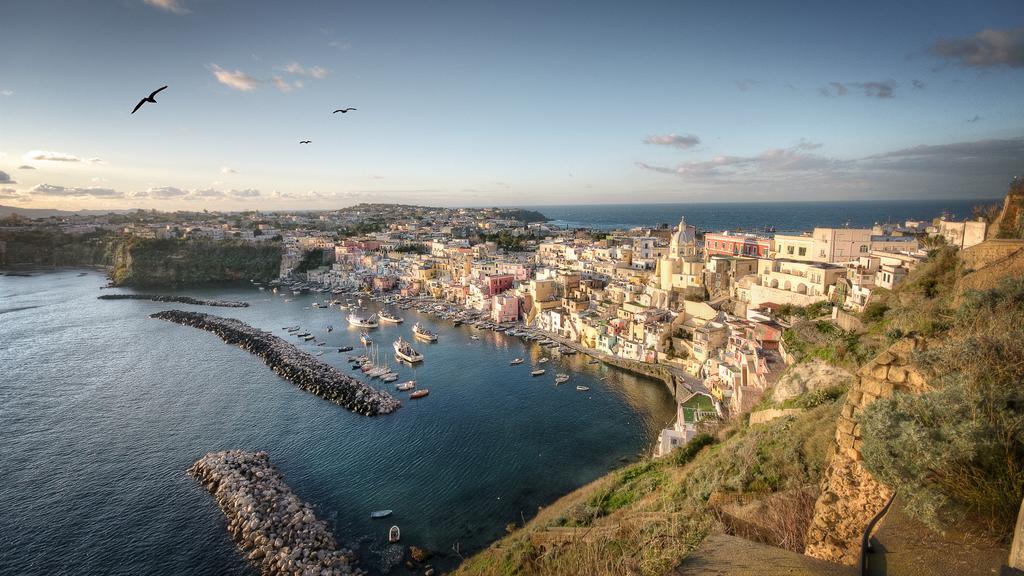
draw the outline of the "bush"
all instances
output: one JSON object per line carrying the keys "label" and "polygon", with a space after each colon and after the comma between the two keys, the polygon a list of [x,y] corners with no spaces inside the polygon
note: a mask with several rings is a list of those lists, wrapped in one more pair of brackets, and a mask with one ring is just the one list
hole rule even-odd
{"label": "bush", "polygon": [[862,319],[867,322],[878,322],[882,320],[885,314],[889,309],[889,305],[883,302],[870,302],[865,308],[862,314]]}
{"label": "bush", "polygon": [[874,402],[866,408],[862,421],[864,465],[882,481],[901,490],[913,514],[937,530],[969,517],[991,534],[1003,538],[1010,536],[1024,492],[1024,348],[1024,279],[1013,279],[994,290],[972,294],[954,315],[948,337],[939,345],[918,356],[917,362],[932,375],[931,381],[942,388],[919,396],[897,395]]}

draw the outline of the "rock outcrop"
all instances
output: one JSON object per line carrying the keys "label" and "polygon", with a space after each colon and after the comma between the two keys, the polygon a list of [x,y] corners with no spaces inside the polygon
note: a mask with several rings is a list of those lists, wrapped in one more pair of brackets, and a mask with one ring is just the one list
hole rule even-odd
{"label": "rock outcrop", "polygon": [[850,390],[838,420],[832,458],[823,478],[820,495],[816,503],[814,517],[806,537],[806,554],[815,558],[851,565],[858,562],[861,535],[872,517],[881,510],[893,492],[877,481],[862,465],[860,419],[863,409],[877,398],[887,397],[898,391],[918,394],[927,391],[928,386],[924,376],[912,363],[912,352],[925,346],[924,341],[907,339],[896,343],[858,371],[856,381]]}
{"label": "rock outcrop", "polygon": [[776,402],[781,402],[815,390],[839,386],[850,386],[854,381],[854,376],[847,371],[818,359],[814,359],[805,363],[791,366],[775,385],[772,400]]}
{"label": "rock outcrop", "polygon": [[364,573],[355,567],[352,552],[339,548],[325,521],[317,519],[312,507],[297,497],[286,483],[278,470],[271,464],[267,453],[233,450],[206,454],[187,470],[188,474],[199,481],[214,497],[228,521],[228,529],[241,554],[264,575],[305,575],[338,576]]}
{"label": "rock outcrop", "polygon": [[210,306],[217,307],[227,307],[238,308],[250,306],[247,302],[220,300],[198,299],[186,296],[159,295],[153,294],[106,294],[96,297],[102,300],[120,300],[124,299],[141,300],[148,300],[158,302],[168,302]]}

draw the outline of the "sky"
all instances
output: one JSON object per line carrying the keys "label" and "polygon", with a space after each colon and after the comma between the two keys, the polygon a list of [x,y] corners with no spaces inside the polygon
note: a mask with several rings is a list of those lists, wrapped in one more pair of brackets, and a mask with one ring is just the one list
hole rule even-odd
{"label": "sky", "polygon": [[[0,205],[68,209],[331,209],[366,201],[450,206],[828,200],[992,198],[1002,196],[1012,175],[1024,173],[1024,8],[1020,1],[920,2],[554,2],[466,2],[191,0],[8,0],[0,10]],[[165,84],[169,87],[132,114],[139,100]]]}

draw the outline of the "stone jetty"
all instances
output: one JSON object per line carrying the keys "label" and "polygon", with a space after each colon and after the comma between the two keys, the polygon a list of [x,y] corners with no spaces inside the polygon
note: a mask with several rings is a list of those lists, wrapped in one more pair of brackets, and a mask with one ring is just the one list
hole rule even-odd
{"label": "stone jetty", "polygon": [[221,300],[212,300],[198,299],[186,296],[180,296],[149,294],[106,294],[97,297],[98,299],[105,300],[120,300],[124,299],[139,300],[149,300],[159,302],[179,303],[220,307],[230,307],[235,308],[248,307],[249,303],[245,302]]}
{"label": "stone jetty", "polygon": [[332,576],[365,574],[356,567],[351,551],[339,548],[326,523],[316,518],[313,508],[294,494],[265,452],[231,451],[207,453],[186,472],[201,483],[214,497],[227,520],[227,527],[241,554],[264,575],[309,575]]}
{"label": "stone jetty", "polygon": [[302,351],[279,337],[246,324],[238,320],[202,313],[177,310],[169,310],[152,314],[151,317],[201,329],[214,333],[227,343],[236,345],[261,358],[277,374],[300,388],[354,412],[368,416],[391,414],[401,406],[401,402],[386,392],[379,391]]}

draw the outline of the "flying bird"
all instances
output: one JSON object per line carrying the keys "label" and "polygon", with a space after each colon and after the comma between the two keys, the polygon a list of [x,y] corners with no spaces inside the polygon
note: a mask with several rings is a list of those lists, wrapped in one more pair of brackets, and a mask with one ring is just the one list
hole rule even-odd
{"label": "flying bird", "polygon": [[307,144],[311,143],[311,140],[303,140],[298,142],[301,144]]}
{"label": "flying bird", "polygon": [[156,103],[155,96],[160,92],[168,87],[166,85],[154,91],[147,97],[140,100],[131,113],[133,114],[146,102]]}
{"label": "flying bird", "polygon": [[355,108],[346,108],[342,109],[337,109],[332,113],[336,113],[340,112],[344,114],[350,111],[358,110]]}

